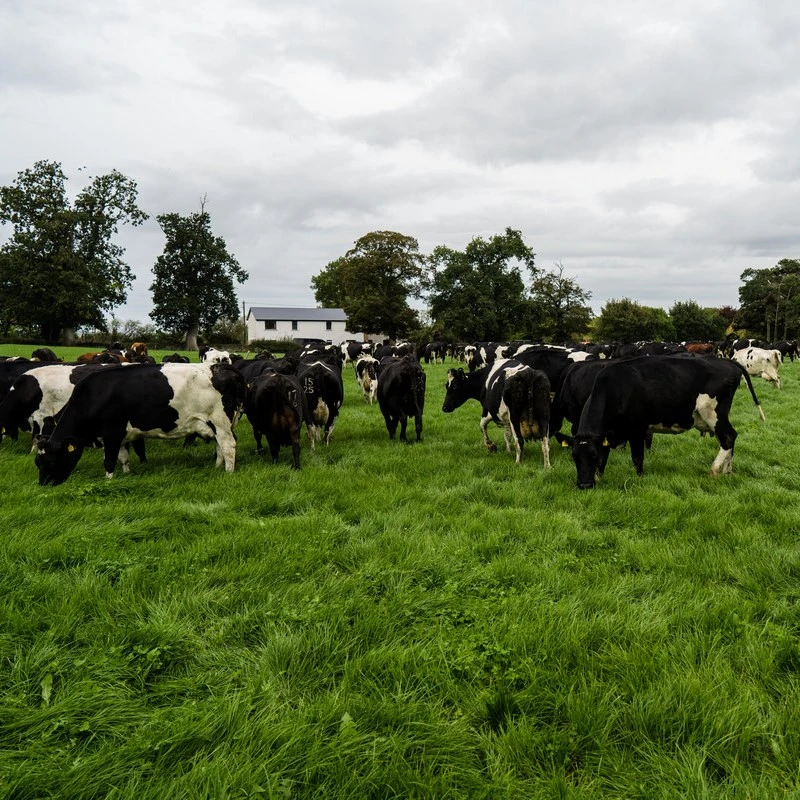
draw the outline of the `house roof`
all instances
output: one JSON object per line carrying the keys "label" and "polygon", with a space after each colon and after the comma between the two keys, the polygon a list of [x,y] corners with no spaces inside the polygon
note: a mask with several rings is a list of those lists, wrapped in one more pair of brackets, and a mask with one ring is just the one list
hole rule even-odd
{"label": "house roof", "polygon": [[252,315],[256,321],[271,320],[336,321],[346,322],[347,316],[342,308],[308,308],[286,307],[260,307],[254,306],[249,309],[248,317]]}

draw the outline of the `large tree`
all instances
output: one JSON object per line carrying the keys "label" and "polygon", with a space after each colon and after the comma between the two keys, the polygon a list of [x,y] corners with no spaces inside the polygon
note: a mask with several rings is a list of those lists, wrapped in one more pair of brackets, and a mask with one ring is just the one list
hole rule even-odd
{"label": "large tree", "polygon": [[718,309],[701,307],[696,301],[688,300],[686,301],[676,301],[670,309],[669,314],[672,321],[675,339],[679,341],[698,341],[703,342],[714,341],[722,339],[729,324],[728,319],[720,314]]}
{"label": "large tree", "polygon": [[535,254],[524,241],[520,231],[507,228],[504,234],[493,236],[487,241],[479,237],[474,238],[462,252],[443,246],[436,247],[429,258],[430,273],[428,279],[430,314],[436,325],[451,332],[455,337],[466,340],[491,340],[500,341],[519,336],[528,328],[530,309],[520,268],[526,267],[536,278]]}
{"label": "large tree", "polygon": [[627,297],[620,300],[612,299],[602,308],[595,327],[598,340],[610,341],[631,342],[645,340],[670,340],[674,338],[674,330],[670,318],[663,308],[643,306]]}
{"label": "large tree", "polygon": [[796,334],[800,325],[800,259],[781,259],[775,267],[761,269],[749,268],[740,275],[744,285],[739,287],[740,309],[736,321],[737,325],[769,340],[775,340]]}
{"label": "large tree", "polygon": [[175,213],[160,214],[157,218],[166,238],[163,254],[158,257],[152,270],[155,278],[151,286],[154,307],[149,316],[158,324],[169,331],[186,336],[186,347],[190,350],[198,350],[197,337],[200,329],[211,329],[221,318],[238,318],[238,307],[234,284],[246,281],[249,275],[229,252],[223,238],[212,235],[210,214],[201,205],[201,211],[185,216]]}
{"label": "large tree", "polygon": [[318,274],[312,278],[311,284],[317,303],[326,307],[341,307],[347,315],[349,330],[385,334],[394,339],[405,335],[418,326],[417,314],[408,304],[409,297],[419,296],[421,280],[423,276],[423,256],[419,253],[417,239],[393,231],[375,231],[362,236],[345,255],[331,262]]}
{"label": "large tree", "polygon": [[563,265],[559,262],[553,269],[536,275],[531,284],[532,325],[529,333],[533,338],[547,339],[553,342],[561,342],[584,335],[593,317],[593,312],[588,303],[591,297],[591,292],[582,289],[575,280],[565,276]]}
{"label": "large tree", "polygon": [[5,327],[16,325],[35,331],[51,344],[78,327],[89,325],[106,330],[105,314],[124,302],[133,277],[130,268],[122,259],[125,249],[111,241],[122,224],[139,225],[148,217],[137,205],[137,188],[135,182],[116,171],[95,177],[77,195],[73,203],[69,202],[65,186],[66,178],[59,162],[42,160],[18,174],[12,185],[0,187],[0,223],[13,226],[11,237],[0,249],[0,316]]}

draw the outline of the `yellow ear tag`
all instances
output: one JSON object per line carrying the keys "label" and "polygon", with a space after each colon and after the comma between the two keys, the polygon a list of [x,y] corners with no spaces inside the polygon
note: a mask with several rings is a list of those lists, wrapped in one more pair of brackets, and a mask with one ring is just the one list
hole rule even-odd
{"label": "yellow ear tag", "polygon": [[562,439],[561,446],[564,447],[569,447],[569,443],[567,441],[563,440]]}
{"label": "yellow ear tag", "polygon": [[607,439],[604,439],[602,443],[603,446],[608,447],[609,445],[609,443]]}
{"label": "yellow ear tag", "polygon": [[67,447],[67,452],[69,452],[70,453],[75,451],[75,446],[71,444],[70,443]]}

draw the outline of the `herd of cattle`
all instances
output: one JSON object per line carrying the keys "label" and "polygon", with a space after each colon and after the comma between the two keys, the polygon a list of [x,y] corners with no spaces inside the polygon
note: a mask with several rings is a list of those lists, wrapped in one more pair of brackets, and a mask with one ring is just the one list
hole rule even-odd
{"label": "herd of cattle", "polygon": [[[300,469],[300,431],[305,424],[312,451],[319,440],[328,445],[344,398],[343,368],[350,363],[366,403],[377,401],[391,439],[405,440],[409,419],[414,421],[416,440],[421,440],[427,375],[420,363],[455,358],[465,365],[450,367],[442,411],[450,413],[472,398],[481,404],[480,429],[487,449],[497,449],[486,431],[491,421],[503,427],[506,447],[520,462],[525,441],[540,441],[545,469],[550,466],[549,439],[571,447],[579,488],[591,488],[604,470],[611,449],[628,443],[635,470],[642,474],[645,449],[656,432],[679,433],[694,428],[716,437],[720,448],[710,470],[714,475],[731,471],[736,432],[728,417],[736,390],[743,378],[760,415],[764,417],[749,376],[758,375],[779,388],[778,368],[784,354],[794,359],[796,345],[786,350],[748,339],[735,343],[725,359],[715,344],[683,345],[644,343],[607,348],[602,346],[564,347],[526,343],[479,343],[455,346],[436,341],[416,350],[408,343],[373,347],[368,343],[347,342],[341,346],[309,345],[278,358],[265,351],[250,359],[212,348],[202,348],[200,364],[176,353],[157,365],[142,342],[83,355],[74,363],[64,365],[48,347],[34,351],[31,360],[0,360],[0,438],[17,439],[19,431],[31,431],[40,484],[60,484],[70,476],[86,447],[103,446],[105,475],[112,478],[117,461],[129,472],[129,447],[144,462],[146,438],[182,438],[188,443],[198,437],[216,444],[216,464],[233,471],[237,449],[234,428],[242,414],[248,417],[259,453],[265,437],[272,460],[277,462],[281,446],[291,447],[293,468]],[[560,431],[565,420],[572,426],[569,435]]]}

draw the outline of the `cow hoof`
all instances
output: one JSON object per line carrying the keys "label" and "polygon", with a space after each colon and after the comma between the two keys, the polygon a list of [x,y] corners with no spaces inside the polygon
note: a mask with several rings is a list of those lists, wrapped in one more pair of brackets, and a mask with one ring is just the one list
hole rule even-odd
{"label": "cow hoof", "polygon": [[488,452],[496,452],[498,447],[494,444],[489,444],[491,445],[487,445],[487,448]]}

